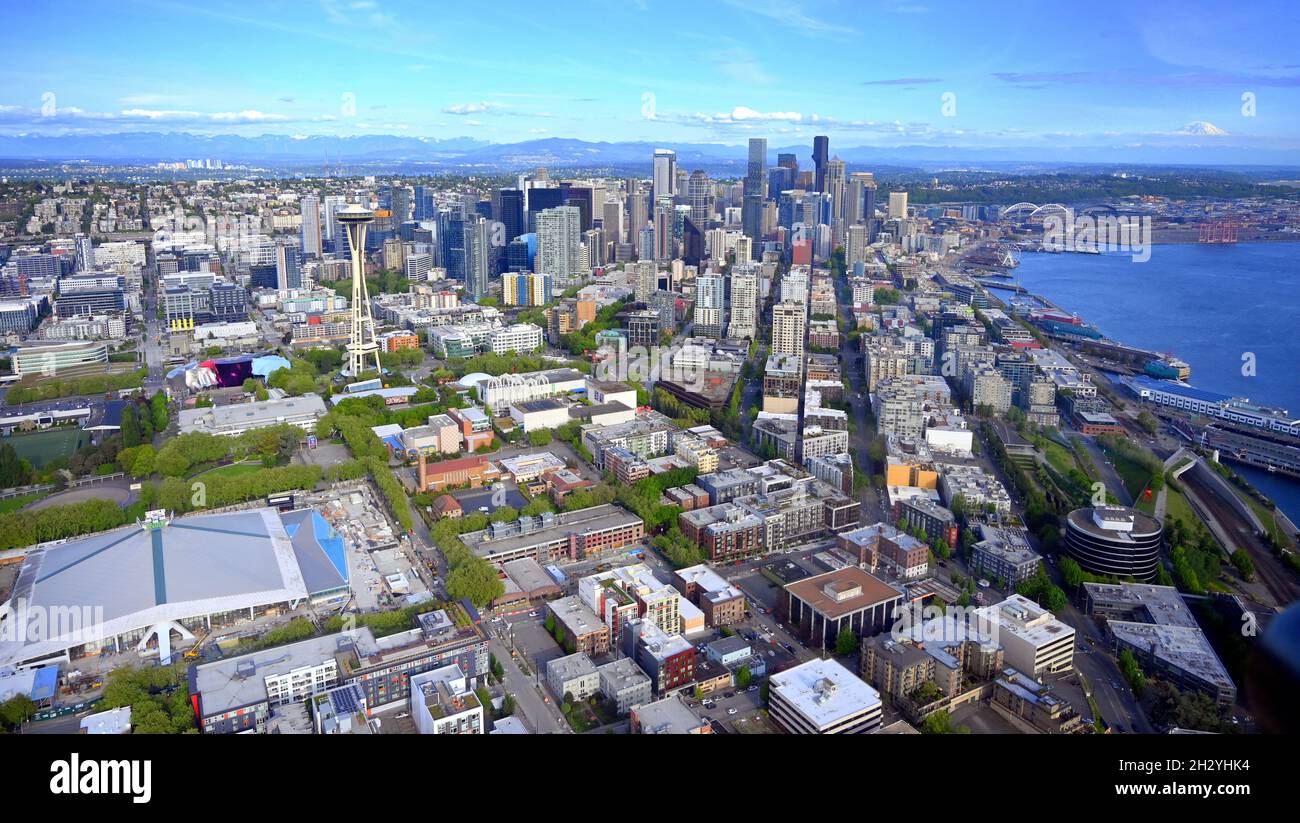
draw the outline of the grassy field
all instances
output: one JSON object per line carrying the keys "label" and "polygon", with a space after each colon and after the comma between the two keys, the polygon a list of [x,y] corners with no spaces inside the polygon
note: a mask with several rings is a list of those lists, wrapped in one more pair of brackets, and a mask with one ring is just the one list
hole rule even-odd
{"label": "grassy field", "polygon": [[81,447],[90,443],[91,437],[89,433],[78,427],[52,428],[44,431],[10,435],[5,441],[12,446],[19,457],[29,460],[35,468],[40,469],[59,456],[70,457]]}
{"label": "grassy field", "polygon": [[46,496],[49,492],[38,492],[32,494],[0,499],[0,514],[6,514],[17,510]]}
{"label": "grassy field", "polygon": [[1235,494],[1253,510],[1267,531],[1271,532],[1284,545],[1290,545],[1290,540],[1282,529],[1276,523],[1274,519],[1274,513],[1268,509],[1250,494],[1229,481],[1230,486]]}
{"label": "grassy field", "polygon": [[1201,522],[1192,509],[1184,495],[1170,486],[1167,490],[1166,503],[1166,514],[1182,524],[1184,531],[1190,534]]}
{"label": "grassy field", "polygon": [[264,468],[260,462],[243,462],[219,467],[194,475],[194,477],[203,477],[212,478],[220,476],[223,477],[237,477],[255,473]]}

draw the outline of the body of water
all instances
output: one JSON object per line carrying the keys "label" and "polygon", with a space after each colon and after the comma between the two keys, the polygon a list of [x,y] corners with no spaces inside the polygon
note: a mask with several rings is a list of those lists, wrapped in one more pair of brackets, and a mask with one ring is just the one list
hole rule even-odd
{"label": "body of water", "polygon": [[[1192,366],[1191,384],[1199,388],[1248,398],[1253,402],[1288,409],[1293,416],[1300,416],[1300,242],[1226,245],[1175,244],[1153,246],[1148,262],[1134,262],[1128,254],[1069,254],[1025,253],[1015,274],[1024,287],[1051,300],[1062,309],[1076,314],[1113,340],[1155,351],[1171,352]],[[1295,521],[1300,522],[1300,481],[1232,465],[1279,505]]]}

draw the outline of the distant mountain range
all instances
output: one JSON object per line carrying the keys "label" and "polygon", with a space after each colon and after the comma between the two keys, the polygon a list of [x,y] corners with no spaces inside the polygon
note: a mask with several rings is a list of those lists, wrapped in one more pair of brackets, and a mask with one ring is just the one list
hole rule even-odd
{"label": "distant mountain range", "polygon": [[[502,145],[468,137],[441,139],[388,135],[298,137],[273,134],[250,137],[235,135],[201,135],[179,132],[127,132],[110,134],[0,136],[0,160],[37,162],[78,161],[145,163],[211,158],[229,163],[305,169],[370,167],[454,172],[524,170],[540,166],[564,168],[648,169],[655,148],[674,148],[680,168],[743,175],[746,159],[746,146],[703,143],[591,142],[568,138],[546,138]],[[914,169],[1044,166],[1065,164],[1251,166],[1300,166],[1300,153],[1290,149],[1250,147],[1225,143],[1214,127],[1200,128],[1196,143],[1181,140],[1110,146],[969,148],[957,146],[914,145],[890,147],[831,147],[851,168]],[[811,166],[811,145],[769,148],[769,165],[779,153],[795,153],[802,168]]]}

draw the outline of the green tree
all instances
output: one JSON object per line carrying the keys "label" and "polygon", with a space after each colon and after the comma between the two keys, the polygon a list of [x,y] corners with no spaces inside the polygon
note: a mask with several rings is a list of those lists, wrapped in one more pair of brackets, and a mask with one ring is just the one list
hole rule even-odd
{"label": "green tree", "polygon": [[529,432],[528,436],[531,445],[537,447],[545,446],[551,443],[552,439],[552,434],[550,430],[546,429],[539,429]]}
{"label": "green tree", "polygon": [[737,689],[746,689],[751,685],[753,677],[748,665],[740,667],[737,671],[735,680]]}
{"label": "green tree", "polygon": [[154,447],[147,443],[139,446],[135,451],[129,468],[123,464],[123,470],[127,470],[134,478],[143,478],[153,474],[156,457]]}
{"label": "green tree", "polygon": [[16,728],[29,719],[36,711],[36,705],[27,695],[19,694],[0,704],[0,723],[9,728]]}
{"label": "green tree", "polygon": [[28,485],[31,480],[32,473],[30,463],[18,457],[16,450],[8,443],[0,444],[0,488],[11,488]]}
{"label": "green tree", "polygon": [[123,446],[127,448],[138,446],[142,441],[140,424],[138,420],[134,403],[128,403],[123,410],[121,415],[120,428]]}
{"label": "green tree", "polygon": [[838,655],[845,656],[852,654],[858,647],[858,642],[857,637],[850,626],[844,626],[840,631],[836,639],[836,652]]}
{"label": "green tree", "polygon": [[160,392],[156,392],[150,400],[150,405],[153,427],[156,432],[162,432],[166,430],[169,422],[169,414],[166,396]]}
{"label": "green tree", "polygon": [[446,589],[448,596],[456,599],[467,598],[477,607],[482,607],[504,594],[504,584],[500,581],[494,568],[488,562],[464,563],[451,570],[446,580]]}

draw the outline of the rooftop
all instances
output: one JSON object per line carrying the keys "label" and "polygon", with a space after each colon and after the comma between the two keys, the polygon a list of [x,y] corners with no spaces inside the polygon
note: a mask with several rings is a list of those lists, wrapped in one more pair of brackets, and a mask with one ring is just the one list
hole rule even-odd
{"label": "rooftop", "polygon": [[[849,566],[844,568],[806,578],[787,585],[786,590],[818,612],[832,619],[844,616],[903,596],[900,591],[856,566]],[[827,592],[828,586],[834,591],[846,593],[857,587],[857,593],[841,599]]]}
{"label": "rooftop", "polygon": [[820,729],[879,705],[880,699],[878,692],[836,661],[815,659],[770,676],[770,689]]}
{"label": "rooftop", "polygon": [[[82,644],[95,637],[110,636],[185,618],[304,599],[310,594],[293,540],[278,511],[266,508],[219,514],[194,515],[167,521],[165,512],[149,523],[131,525],[58,544],[36,547],[26,554],[11,597],[25,602],[32,613],[82,614],[87,608],[95,610],[94,624],[61,627],[64,631],[43,631],[31,638],[0,640],[0,661],[14,657],[28,659]],[[306,544],[307,532],[303,532],[303,557],[312,559],[314,584],[317,557]]]}

